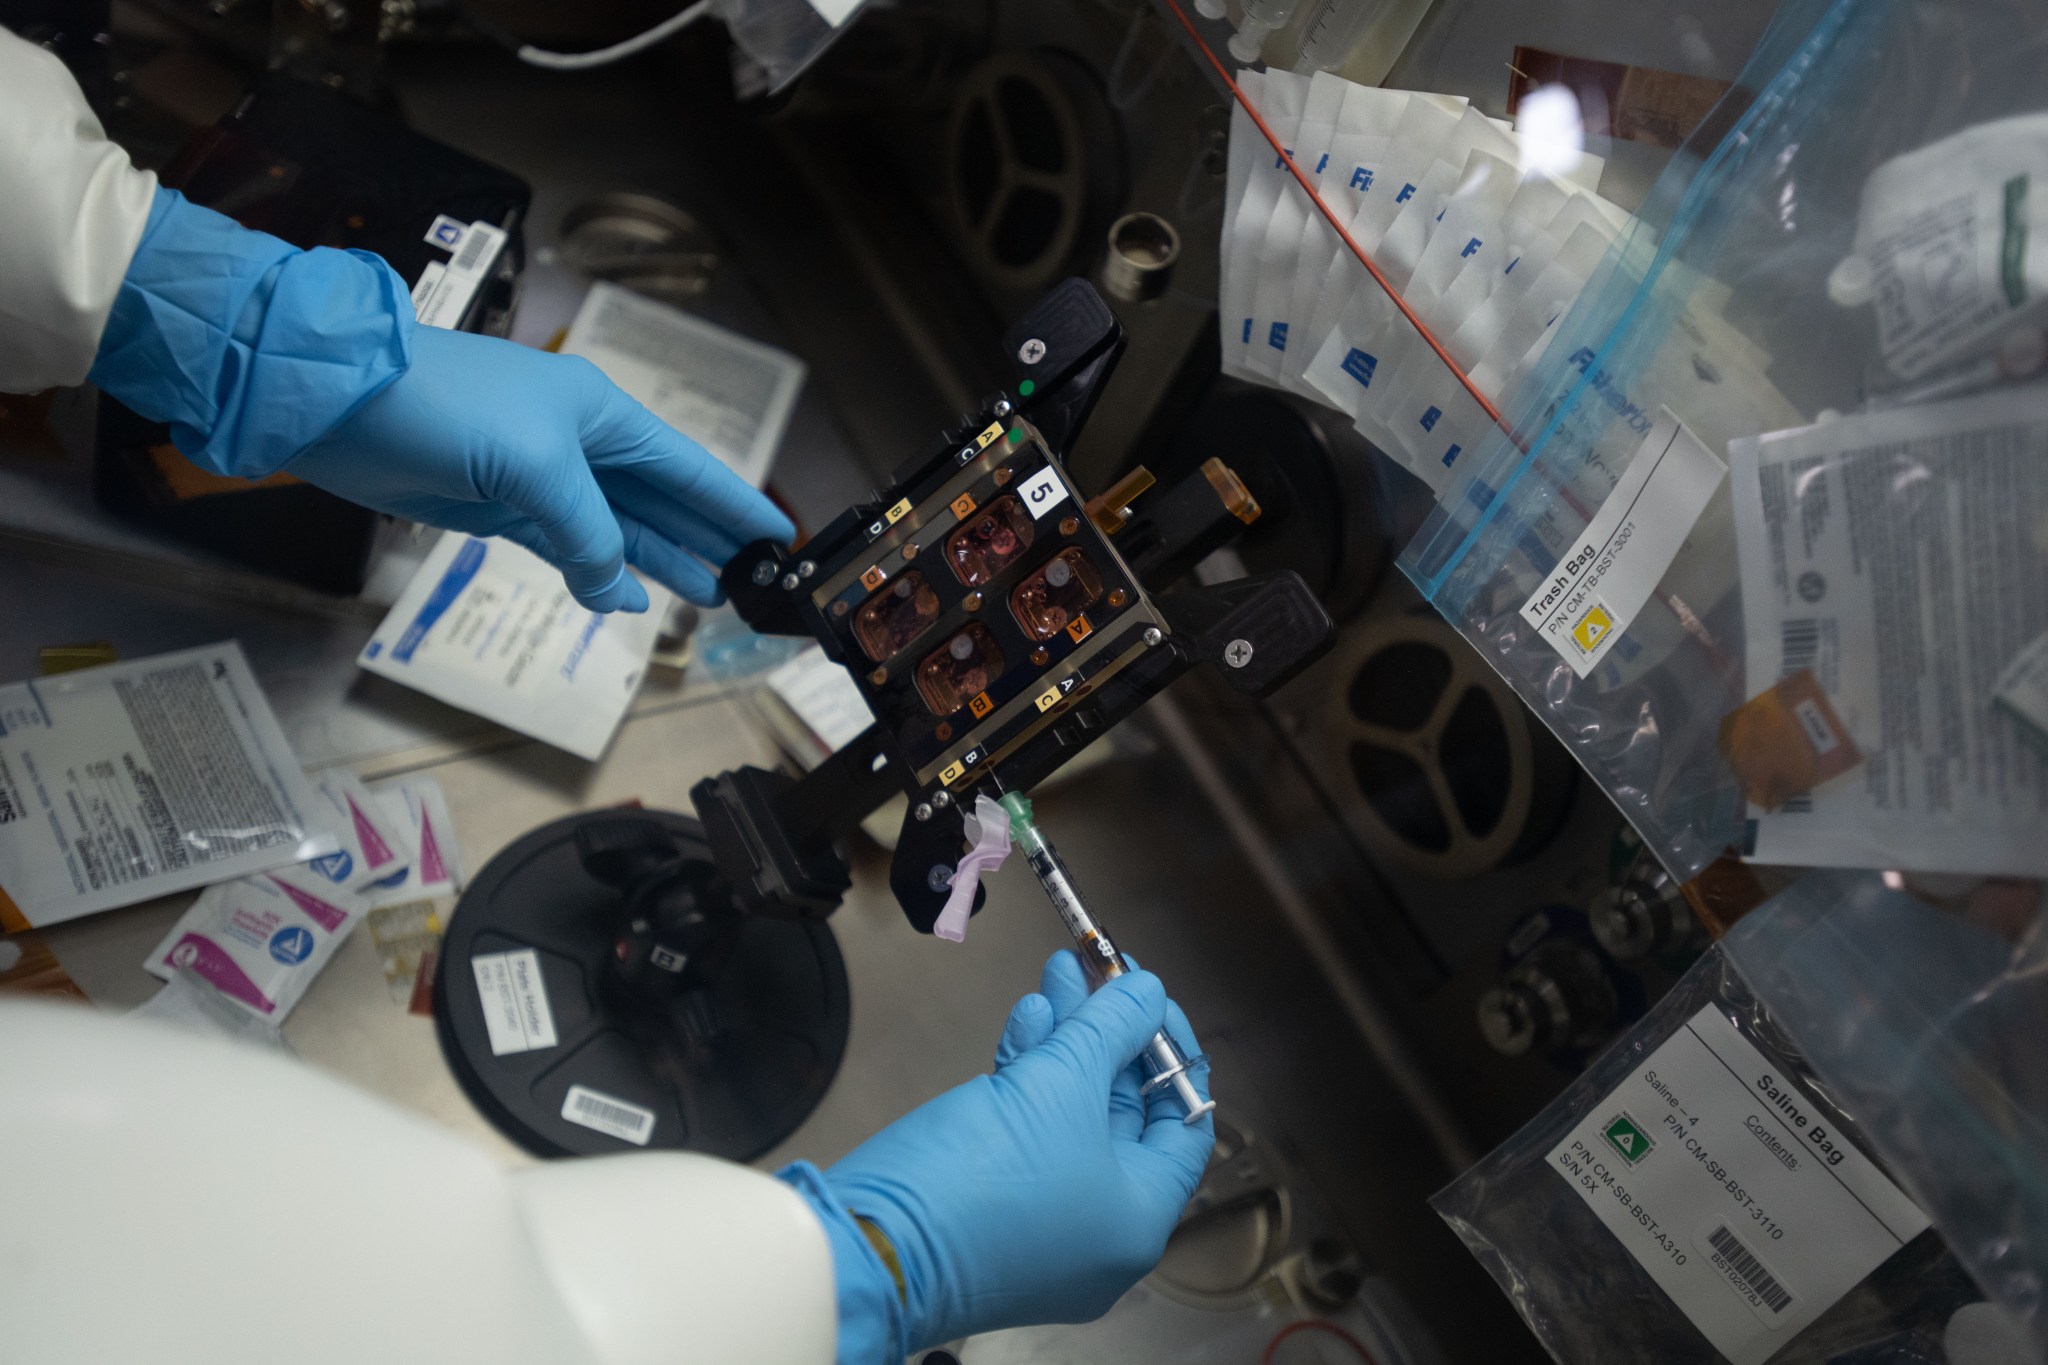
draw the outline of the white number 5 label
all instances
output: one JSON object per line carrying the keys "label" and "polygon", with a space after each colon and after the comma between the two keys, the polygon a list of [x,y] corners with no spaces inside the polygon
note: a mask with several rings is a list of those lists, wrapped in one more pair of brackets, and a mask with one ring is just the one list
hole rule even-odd
{"label": "white number 5 label", "polygon": [[1046,513],[1066,499],[1067,491],[1055,468],[1048,464],[1021,486],[1020,493],[1034,520],[1043,517]]}

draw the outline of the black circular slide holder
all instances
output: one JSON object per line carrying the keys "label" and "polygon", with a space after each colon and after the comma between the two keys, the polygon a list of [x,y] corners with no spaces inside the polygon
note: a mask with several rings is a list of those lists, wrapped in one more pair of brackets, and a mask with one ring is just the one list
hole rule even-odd
{"label": "black circular slide holder", "polygon": [[827,925],[742,914],[716,876],[699,822],[661,811],[622,810],[582,813],[537,828],[494,857],[464,892],[448,924],[435,994],[435,1014],[444,1056],[471,1101],[506,1135],[538,1156],[595,1155],[652,1147],[689,1149],[743,1161],[757,1157],[787,1137],[818,1104],[838,1070],[849,1030],[849,988],[841,953]]}

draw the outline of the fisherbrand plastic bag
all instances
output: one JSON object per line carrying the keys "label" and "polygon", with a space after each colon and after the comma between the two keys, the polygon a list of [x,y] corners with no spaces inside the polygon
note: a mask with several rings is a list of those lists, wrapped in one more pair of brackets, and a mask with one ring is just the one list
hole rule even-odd
{"label": "fisherbrand plastic bag", "polygon": [[[1461,454],[1436,511],[1400,559],[1404,570],[1576,753],[1675,876],[1686,879],[1745,838],[1756,774],[1740,773],[1741,746],[1723,750],[1723,725],[1738,708],[1782,682],[1776,660],[1749,648],[1744,605],[1763,585],[1739,569],[1735,500],[1727,478],[1695,509],[1689,478],[1667,499],[1638,475],[1672,456],[1707,477],[1738,443],[1850,416],[1882,428],[1894,412],[1904,442],[1928,400],[2008,382],[2048,361],[2048,347],[2021,344],[2040,323],[2034,215],[2048,184],[2048,144],[2034,115],[2048,108],[2048,28],[2032,0],[1787,0],[1734,87],[1673,161],[1571,307],[1520,355],[1486,355],[1481,368],[1508,376],[1501,411],[1512,435],[1490,426]],[[1927,572],[1978,572],[1977,590],[2009,603],[2016,648],[2048,628],[2048,595],[2031,557],[1964,561],[1969,527],[1951,527],[1952,549],[1931,552],[1935,527],[1900,517]],[[1835,783],[1880,782],[1904,719],[1886,710],[1853,736],[1864,762]],[[1908,646],[1972,659],[1992,648],[1976,638],[1944,645],[1940,620],[1918,620]],[[2036,504],[2048,461],[2013,467],[2012,516]],[[1973,663],[1954,704],[1991,707],[1991,684],[1976,688]],[[1615,505],[1623,484],[1652,490],[1646,508]],[[1941,331],[1932,300],[1955,301],[1955,327]],[[1992,781],[1970,768],[1947,774],[1956,783]],[[1644,510],[1659,534],[1639,536]],[[1947,255],[1926,234],[1949,233]]]}

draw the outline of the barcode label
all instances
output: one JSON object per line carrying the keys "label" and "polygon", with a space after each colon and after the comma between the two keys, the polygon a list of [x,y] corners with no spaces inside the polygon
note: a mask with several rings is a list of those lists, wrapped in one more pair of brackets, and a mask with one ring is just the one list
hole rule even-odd
{"label": "barcode label", "polygon": [[1813,667],[1818,657],[1820,635],[1819,622],[1815,618],[1786,619],[1781,622],[1781,657],[1780,680],[1790,677],[1802,670]]}
{"label": "barcode label", "polygon": [[454,330],[462,325],[476,296],[489,275],[508,237],[505,231],[484,221],[462,224],[444,216],[437,218],[426,239],[454,253],[444,270],[429,283],[424,274],[413,299],[419,323]]}
{"label": "barcode label", "polygon": [[477,225],[473,224],[465,236],[461,247],[454,260],[451,269],[465,273],[478,269],[483,256],[493,243],[492,233],[477,230]]}
{"label": "barcode label", "polygon": [[1715,1254],[1716,1264],[1741,1279],[1758,1301],[1751,1305],[1767,1308],[1772,1315],[1781,1314],[1793,1303],[1794,1297],[1728,1227],[1719,1224],[1706,1240]]}
{"label": "barcode label", "polygon": [[[1815,665],[1819,651],[1820,631],[1818,622],[1815,618],[1786,619],[1781,622],[1781,656],[1780,677],[1781,681]],[[1812,810],[1811,793],[1800,793],[1787,798],[1779,807],[1776,814],[1810,814]]]}
{"label": "barcode label", "polygon": [[639,1146],[647,1145],[656,1126],[657,1116],[651,1110],[579,1085],[572,1085],[568,1090],[560,1115],[566,1120]]}
{"label": "barcode label", "polygon": [[21,814],[13,798],[12,775],[4,759],[0,757],[0,824],[5,824],[19,819]]}

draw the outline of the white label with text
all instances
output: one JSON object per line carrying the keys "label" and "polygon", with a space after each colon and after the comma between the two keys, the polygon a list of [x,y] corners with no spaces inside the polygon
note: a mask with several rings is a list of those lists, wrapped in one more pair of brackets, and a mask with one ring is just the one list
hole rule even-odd
{"label": "white label with text", "polygon": [[1835,1125],[1802,1088],[1754,1047],[1718,1009],[1708,1005],[1658,1049],[1549,1153],[1548,1161],[1696,1327],[1734,1365],[1761,1365],[1928,1224],[1930,1220]]}
{"label": "white label with text", "polygon": [[1049,464],[1020,486],[1019,493],[1034,519],[1038,519],[1066,500],[1067,490],[1056,468]]}
{"label": "white label with text", "polygon": [[646,1146],[656,1126],[657,1116],[653,1111],[611,1095],[580,1085],[570,1085],[560,1115],[566,1120],[638,1146]]}
{"label": "white label with text", "polygon": [[471,963],[494,1057],[555,1047],[558,1039],[538,954],[532,948],[477,956]]}
{"label": "white label with text", "polygon": [[1522,606],[1521,615],[1582,677],[1589,675],[1628,627],[1670,567],[1684,541],[1726,475],[1726,465],[1665,407],[1620,479],[1587,528]]}

